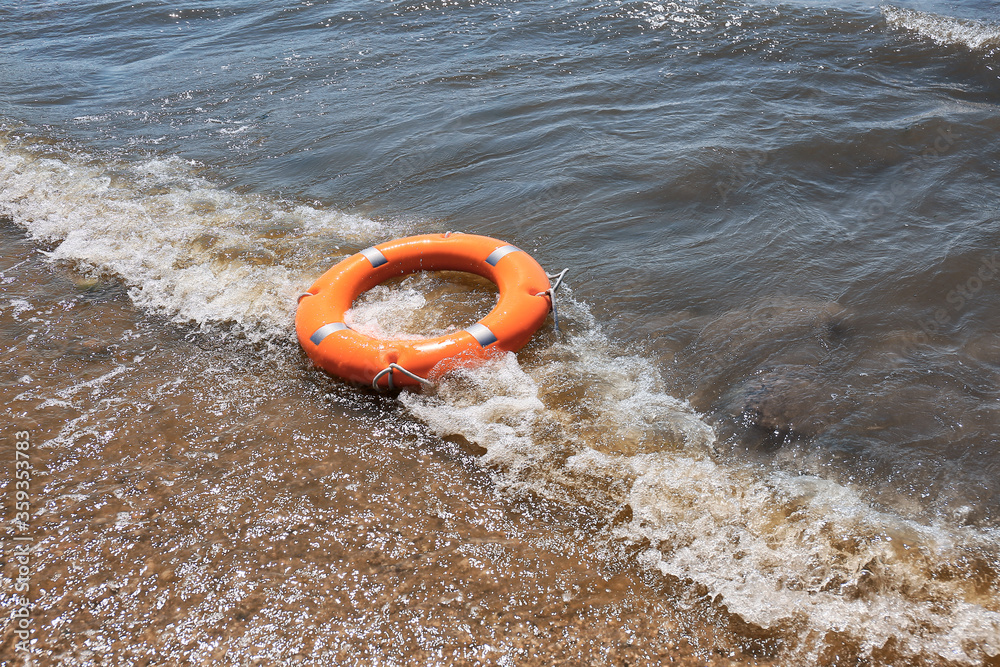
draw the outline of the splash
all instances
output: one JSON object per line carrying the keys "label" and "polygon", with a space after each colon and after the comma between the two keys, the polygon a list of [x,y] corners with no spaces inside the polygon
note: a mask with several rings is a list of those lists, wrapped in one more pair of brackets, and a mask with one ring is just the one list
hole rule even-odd
{"label": "splash", "polygon": [[[519,355],[508,354],[481,369],[459,371],[425,393],[405,393],[399,398],[407,410],[441,436],[462,438],[471,443],[507,494],[536,493],[604,516],[607,529],[597,538],[631,555],[642,566],[707,593],[742,621],[784,638],[792,661],[813,665],[832,641],[850,642],[861,656],[884,656],[890,646],[899,663],[924,660],[976,664],[1000,652],[1000,534],[994,529],[917,522],[876,507],[859,490],[816,477],[745,465],[716,451],[714,430],[686,402],[671,396],[654,364],[640,355],[618,351],[584,305],[565,298],[563,338],[544,331]],[[84,271],[117,275],[128,285],[135,304],[192,323],[233,322],[268,336],[288,336],[297,292],[342,256],[404,230],[311,205],[234,192],[216,186],[199,165],[172,158],[125,163],[73,153],[25,134],[0,135],[0,209],[48,247],[53,260],[71,262]],[[492,307],[492,293],[472,284],[457,290],[421,276],[410,283],[376,292],[355,312],[359,319],[407,320],[406,312],[430,307],[435,316],[448,310],[438,302],[467,301],[451,311],[457,320],[475,320],[477,309]]]}
{"label": "splash", "polygon": [[137,306],[195,323],[233,323],[243,328],[275,333],[288,331],[298,292],[337,260],[368,243],[362,240],[392,231],[374,221],[309,205],[226,191],[204,176],[200,165],[173,157],[135,162],[104,160],[69,151],[26,133],[8,132],[0,134],[0,213],[26,228],[34,239],[52,247],[50,258],[75,264],[82,272],[116,275],[125,281]]}
{"label": "splash", "polygon": [[345,316],[346,323],[353,329],[374,338],[409,340],[447,335],[482,319],[496,304],[498,296],[496,288],[488,279],[460,272],[440,271],[436,272],[421,272],[376,286],[359,297]]}
{"label": "splash", "polygon": [[565,503],[581,503],[604,514],[610,541],[633,553],[640,564],[665,576],[700,587],[741,620],[788,640],[790,658],[814,665],[831,641],[849,642],[861,656],[895,654],[895,661],[930,659],[975,664],[1000,652],[1000,533],[986,529],[924,524],[876,508],[858,490],[819,478],[740,464],[714,452],[714,432],[689,405],[665,393],[655,367],[639,356],[615,353],[594,323],[576,323],[579,331],[522,364],[511,354],[482,371],[463,371],[445,379],[433,391],[400,397],[411,413],[444,437],[461,437],[483,448],[482,463],[499,473],[499,483],[511,492],[534,492]]}
{"label": "splash", "polygon": [[886,5],[880,8],[883,16],[890,27],[914,32],[939,44],[948,46],[961,45],[973,50],[993,50],[1000,47],[1000,26],[972,20],[966,20]]}

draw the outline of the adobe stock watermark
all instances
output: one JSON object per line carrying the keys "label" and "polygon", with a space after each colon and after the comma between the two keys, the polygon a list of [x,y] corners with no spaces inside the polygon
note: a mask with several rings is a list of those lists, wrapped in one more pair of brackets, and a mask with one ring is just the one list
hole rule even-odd
{"label": "adobe stock watermark", "polygon": [[475,115],[489,100],[485,92],[477,89],[466,93],[460,101],[459,106],[451,110],[450,119],[440,121],[430,131],[409,137],[400,148],[398,153],[391,157],[391,162],[387,165],[383,178],[388,187],[395,188],[423,175],[428,171],[461,155],[468,147],[461,139],[464,133],[476,130]]}
{"label": "adobe stock watermark", "polygon": [[982,261],[975,271],[971,272],[966,279],[958,283],[949,291],[945,297],[946,306],[936,308],[931,318],[920,321],[920,331],[912,336],[912,343],[927,344],[932,336],[940,334],[944,328],[953,323],[957,317],[980,293],[985,287],[1000,276],[1000,254],[994,252]]}
{"label": "adobe stock watermark", "polygon": [[15,440],[13,467],[13,481],[12,506],[13,514],[10,551],[4,543],[0,549],[4,558],[4,564],[12,569],[13,583],[12,607],[9,616],[15,636],[15,652],[22,657],[26,666],[31,663],[32,605],[30,598],[32,571],[32,558],[33,536],[31,530],[31,486],[32,476],[30,431],[19,431],[14,434]]}
{"label": "adobe stock watermark", "polygon": [[716,182],[716,189],[719,194],[722,204],[725,204],[730,194],[748,184],[756,173],[770,160],[770,154],[766,151],[752,151],[742,160],[728,160],[722,178]]}
{"label": "adobe stock watermark", "polygon": [[920,156],[909,161],[902,169],[902,174],[891,183],[888,188],[879,194],[873,196],[865,207],[864,222],[872,222],[884,215],[889,209],[897,203],[897,199],[907,190],[909,183],[927,169],[934,160],[951,151],[960,135],[955,134],[950,125],[938,129],[933,141],[930,145],[921,152]]}
{"label": "adobe stock watermark", "polygon": [[546,219],[564,201],[568,194],[566,185],[561,182],[546,187],[532,197],[524,200],[514,207],[511,216],[515,225],[516,232],[520,235],[526,235],[531,233],[530,226],[537,224],[539,220]]}

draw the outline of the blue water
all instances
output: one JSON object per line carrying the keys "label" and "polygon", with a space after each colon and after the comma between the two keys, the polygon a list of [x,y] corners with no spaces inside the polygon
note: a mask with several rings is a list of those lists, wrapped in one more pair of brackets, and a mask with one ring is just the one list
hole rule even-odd
{"label": "blue water", "polygon": [[[140,317],[163,317],[195,339],[216,327],[253,340],[232,353],[271,368],[286,368],[294,296],[337,259],[362,247],[408,233],[459,230],[497,236],[529,251],[549,270],[569,268],[568,341],[546,338],[511,367],[469,381],[494,412],[474,412],[447,389],[360,410],[369,417],[467,443],[502,490],[521,486],[605,518],[607,534],[595,529],[593,540],[622,549],[630,571],[680,582],[671,602],[700,589],[776,644],[767,660],[837,664],[836,646],[866,664],[978,664],[1000,652],[1000,462],[1000,272],[1000,173],[1000,2],[660,2],[592,1],[66,2],[34,0],[0,5],[0,214],[62,268],[118,283]],[[727,481],[708,492],[705,480],[670,457],[702,450],[708,438],[711,463]],[[594,452],[629,461],[585,481],[572,470]],[[364,429],[347,410],[327,436],[346,443]],[[691,505],[717,521],[677,528],[675,509]],[[753,558],[732,560],[727,541],[738,523]],[[781,561],[811,563],[806,570],[767,570],[766,543]],[[754,631],[736,632],[727,646],[752,653]],[[707,647],[715,621],[705,620],[694,633]],[[682,481],[652,492],[667,469]],[[4,256],[14,264],[21,242],[5,241]],[[788,534],[768,543],[769,520]],[[515,440],[547,453],[535,462]],[[746,485],[759,499],[729,497]],[[663,456],[656,474],[643,456]],[[894,533],[905,550],[884,550]],[[776,503],[783,518],[763,519]],[[162,383],[183,377],[164,368]]]}

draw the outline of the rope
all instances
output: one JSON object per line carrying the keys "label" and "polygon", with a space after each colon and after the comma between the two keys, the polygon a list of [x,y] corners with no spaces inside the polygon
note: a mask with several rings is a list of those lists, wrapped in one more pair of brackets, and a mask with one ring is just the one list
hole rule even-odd
{"label": "rope", "polygon": [[388,373],[388,390],[394,389],[393,376],[393,371],[398,371],[407,376],[424,384],[432,385],[433,383],[429,380],[421,377],[409,371],[396,363],[390,363],[390,365],[375,375],[372,382],[372,386],[376,391],[380,390],[377,383],[384,376]]}
{"label": "rope", "polygon": [[554,278],[556,281],[554,285],[550,288],[554,291],[560,287],[562,282],[565,275],[569,270],[568,267],[557,274],[547,274],[547,276],[550,280]]}
{"label": "rope", "polygon": [[556,274],[546,274],[548,279],[555,281],[549,289],[539,293],[536,296],[548,295],[550,299],[553,315],[554,326],[557,332],[560,332],[555,296],[555,292],[560,286],[565,276],[569,269],[567,268]]}

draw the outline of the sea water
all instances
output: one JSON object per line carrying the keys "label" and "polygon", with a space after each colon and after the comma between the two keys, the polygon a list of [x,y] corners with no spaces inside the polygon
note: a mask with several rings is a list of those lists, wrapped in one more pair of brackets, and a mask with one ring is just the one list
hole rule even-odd
{"label": "sea water", "polygon": [[[975,665],[1000,661],[1000,77],[1000,5],[992,1],[835,2],[432,0],[310,2],[21,0],[0,5],[0,255],[5,545],[0,595],[10,619],[0,654],[36,664],[574,664]],[[423,391],[384,395],[336,381],[310,365],[293,337],[296,296],[339,259],[395,236],[452,230],[491,235],[525,249],[551,271],[570,269],[558,297],[560,329],[550,319],[524,350],[451,375]],[[462,328],[491,310],[493,285],[462,274],[434,273],[393,281],[357,300],[351,324],[373,336],[416,337]],[[31,507],[28,522],[17,516],[18,489]]]}

